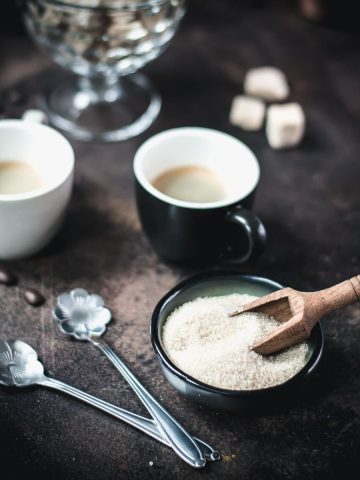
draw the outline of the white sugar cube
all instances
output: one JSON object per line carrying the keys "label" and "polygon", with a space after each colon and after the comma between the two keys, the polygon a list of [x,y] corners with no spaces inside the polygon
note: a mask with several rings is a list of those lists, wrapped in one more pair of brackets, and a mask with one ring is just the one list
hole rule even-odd
{"label": "white sugar cube", "polygon": [[261,129],[264,121],[265,113],[265,105],[262,100],[242,95],[234,97],[230,113],[230,123],[245,130],[254,131]]}
{"label": "white sugar cube", "polygon": [[245,77],[244,84],[244,92],[248,95],[259,97],[269,101],[284,101],[289,95],[289,88],[286,76],[282,71],[274,67],[259,67],[248,70]]}
{"label": "white sugar cube", "polygon": [[36,109],[29,109],[24,112],[22,116],[22,120],[29,122],[42,124],[40,123],[46,124],[48,120],[46,115],[43,111]]}
{"label": "white sugar cube", "polygon": [[271,105],[268,109],[266,123],[266,135],[271,148],[278,149],[293,147],[299,144],[304,136],[305,128],[305,115],[301,106],[297,103],[287,103],[289,104],[275,105]]}

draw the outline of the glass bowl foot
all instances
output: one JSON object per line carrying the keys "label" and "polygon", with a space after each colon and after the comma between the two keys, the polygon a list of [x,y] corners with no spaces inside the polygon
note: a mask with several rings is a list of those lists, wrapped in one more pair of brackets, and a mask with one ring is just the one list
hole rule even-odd
{"label": "glass bowl foot", "polygon": [[44,100],[44,108],[52,125],[67,133],[71,138],[87,141],[99,141],[108,142],[123,141],[138,135],[150,127],[158,115],[161,107],[161,99],[149,80],[143,74],[137,73],[126,77],[101,77],[97,78],[71,77],[48,94]]}

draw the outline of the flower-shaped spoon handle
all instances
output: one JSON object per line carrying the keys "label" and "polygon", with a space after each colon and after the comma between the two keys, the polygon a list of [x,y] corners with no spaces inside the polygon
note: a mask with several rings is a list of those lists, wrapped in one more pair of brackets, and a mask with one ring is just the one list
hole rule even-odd
{"label": "flower-shaped spoon handle", "polygon": [[64,293],[59,296],[53,314],[62,332],[79,340],[91,342],[100,349],[118,370],[133,389],[154,419],[158,429],[177,454],[187,463],[196,468],[204,467],[206,463],[204,454],[190,434],[186,431],[144,387],[124,363],[111,349],[106,343],[95,342],[92,337],[100,337],[105,333],[107,324],[111,318],[111,312],[105,307],[102,297],[96,294],[89,294],[85,289],[77,288],[68,293]]}

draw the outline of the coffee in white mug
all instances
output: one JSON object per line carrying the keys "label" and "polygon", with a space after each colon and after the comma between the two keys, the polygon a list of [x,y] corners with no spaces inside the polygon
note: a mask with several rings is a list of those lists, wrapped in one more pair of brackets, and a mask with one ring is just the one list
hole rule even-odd
{"label": "coffee in white mug", "polygon": [[164,194],[178,200],[189,202],[202,203],[217,202],[225,199],[226,195],[224,186],[218,175],[213,171],[206,167],[195,165],[190,165],[169,169],[162,173],[151,182],[155,188]]}
{"label": "coffee in white mug", "polygon": [[15,160],[0,160],[0,195],[7,195],[27,193],[37,190],[43,187],[44,181],[32,166],[28,163]]}

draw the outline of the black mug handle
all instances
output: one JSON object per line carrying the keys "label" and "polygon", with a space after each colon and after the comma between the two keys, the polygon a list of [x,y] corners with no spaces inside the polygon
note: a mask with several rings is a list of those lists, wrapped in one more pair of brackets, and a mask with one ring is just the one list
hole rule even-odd
{"label": "black mug handle", "polygon": [[248,243],[248,248],[245,254],[235,245],[233,243],[230,237],[230,245],[228,245],[228,249],[225,255],[227,258],[231,258],[238,263],[243,263],[258,256],[265,249],[267,238],[266,230],[260,219],[251,211],[240,206],[236,206],[226,214],[226,221],[241,228],[247,239]]}

